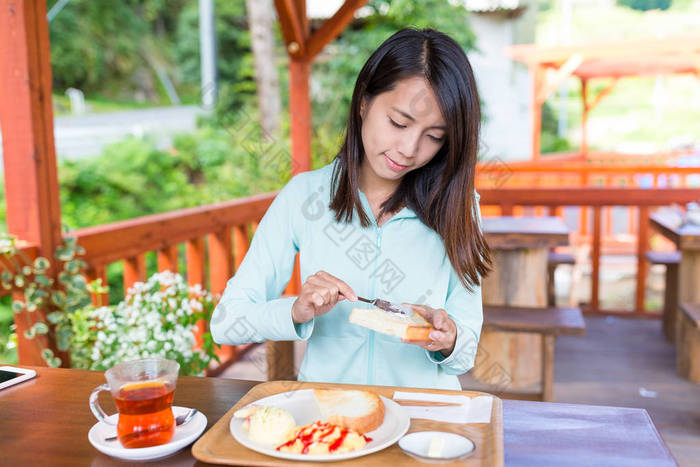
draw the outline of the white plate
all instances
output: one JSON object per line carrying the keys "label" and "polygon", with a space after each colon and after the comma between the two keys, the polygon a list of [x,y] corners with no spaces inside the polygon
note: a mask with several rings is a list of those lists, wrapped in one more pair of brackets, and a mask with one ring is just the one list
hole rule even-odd
{"label": "white plate", "polygon": [[[107,455],[121,459],[134,461],[153,460],[170,455],[188,445],[198,438],[207,426],[207,417],[198,411],[189,422],[176,428],[173,438],[167,444],[142,448],[124,448],[119,441],[104,441],[105,438],[116,435],[116,427],[102,422],[96,423],[90,430],[88,436],[90,443],[98,450]],[[175,417],[187,413],[190,409],[185,407],[173,406],[173,413]],[[119,414],[114,414],[106,418],[116,423]]]}
{"label": "white plate", "polygon": [[[380,396],[385,406],[385,416],[382,425],[375,430],[364,435],[372,439],[363,449],[346,453],[326,454],[300,454],[277,451],[273,448],[255,443],[242,429],[243,419],[232,418],[230,424],[230,430],[235,439],[244,446],[257,452],[278,458],[311,462],[318,461],[335,461],[355,458],[379,451],[395,443],[407,432],[410,425],[410,419],[407,413],[394,401]],[[253,403],[257,405],[278,407],[288,410],[294,418],[297,425],[301,426],[309,424],[321,419],[320,409],[317,405],[312,388],[282,393],[260,399]]]}
{"label": "white plate", "polygon": [[[435,431],[422,431],[412,433],[402,437],[399,441],[399,447],[406,453],[420,461],[432,463],[446,463],[455,461],[474,452],[475,446],[472,440],[455,433]],[[432,457],[428,455],[429,447],[432,439],[437,437],[442,438],[444,443],[441,452],[440,456]]]}

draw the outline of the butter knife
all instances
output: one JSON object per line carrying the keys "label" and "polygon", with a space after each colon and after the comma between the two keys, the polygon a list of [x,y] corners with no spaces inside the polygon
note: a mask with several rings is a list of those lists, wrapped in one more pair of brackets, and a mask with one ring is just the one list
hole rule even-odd
{"label": "butter knife", "polygon": [[381,309],[389,312],[396,313],[407,316],[410,316],[412,312],[411,308],[405,305],[395,304],[385,300],[380,299],[376,299],[372,300],[358,296],[358,300],[371,304]]}

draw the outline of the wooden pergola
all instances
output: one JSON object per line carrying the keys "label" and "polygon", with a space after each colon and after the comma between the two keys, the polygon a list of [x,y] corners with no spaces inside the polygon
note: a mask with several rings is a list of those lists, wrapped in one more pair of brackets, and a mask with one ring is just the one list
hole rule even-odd
{"label": "wooden pergola", "polygon": [[[631,41],[623,41],[563,47],[545,47],[534,44],[517,45],[507,48],[506,53],[515,60],[527,64],[532,74],[532,96],[533,108],[532,131],[532,159],[536,160],[540,158],[540,142],[542,106],[567,78],[575,75],[581,83],[583,107],[580,158],[585,159],[588,153],[587,122],[590,111],[606,96],[613,90],[619,80],[623,77],[677,74],[693,74],[700,77],[700,35],[690,35],[664,39],[650,39]],[[589,96],[588,83],[593,78],[607,78],[612,80],[595,96]]]}
{"label": "wooden pergola", "polygon": [[[53,258],[56,248],[62,243],[61,216],[54,132],[54,118],[52,104],[52,74],[50,56],[49,28],[45,0],[5,0],[0,6],[0,121],[3,135],[3,157],[8,231],[31,248],[32,254]],[[367,0],[348,0],[315,31],[311,31],[306,13],[306,0],[275,0],[280,26],[289,56],[292,169],[294,173],[310,170],[311,112],[309,81],[312,61],[325,46],[337,37],[353,18],[355,10],[365,4]],[[33,343],[20,337],[18,349],[23,364],[43,365],[44,361]],[[140,278],[146,273],[142,257],[125,260],[125,282]],[[21,336],[40,312],[32,318],[17,320],[17,334]],[[172,245],[159,254],[159,263],[167,264],[173,257]],[[231,261],[228,257],[225,267],[217,269],[221,285],[224,276],[230,275]],[[105,277],[104,265],[98,265],[99,270],[88,270],[89,277]],[[226,241],[215,243],[226,251],[230,250],[230,232],[222,237]],[[297,268],[293,280],[299,277]]]}

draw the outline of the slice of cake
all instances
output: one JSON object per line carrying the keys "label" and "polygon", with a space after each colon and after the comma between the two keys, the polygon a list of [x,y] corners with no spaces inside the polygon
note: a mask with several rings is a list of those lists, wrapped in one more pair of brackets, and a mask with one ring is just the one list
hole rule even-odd
{"label": "slice of cake", "polygon": [[361,434],[370,432],[378,428],[383,422],[385,410],[384,404],[379,396],[369,391],[333,389],[314,389],[314,395],[320,409],[323,420],[336,425],[353,430]]}
{"label": "slice of cake", "polygon": [[430,323],[412,309],[411,314],[407,315],[389,312],[379,309],[354,308],[351,313],[349,319],[351,323],[359,325],[381,333],[395,336],[404,339],[422,341],[430,341],[429,334],[433,328]]}

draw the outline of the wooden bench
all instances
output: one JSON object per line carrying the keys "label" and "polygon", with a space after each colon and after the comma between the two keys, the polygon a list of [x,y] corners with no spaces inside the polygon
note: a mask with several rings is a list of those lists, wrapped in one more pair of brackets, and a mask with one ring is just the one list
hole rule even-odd
{"label": "wooden bench", "polygon": [[502,389],[475,381],[475,387],[468,388],[490,392],[504,398],[526,400],[554,401],[554,353],[556,336],[561,335],[583,336],[585,332],[585,324],[581,310],[577,308],[561,308],[551,307],[545,308],[500,306],[484,305],[484,320],[483,329],[494,331],[521,333],[534,333],[542,335],[542,360],[541,364],[542,374],[540,384],[514,392],[504,385]]}
{"label": "wooden bench", "polygon": [[549,251],[547,259],[547,268],[548,272],[547,281],[547,306],[552,307],[556,306],[555,289],[555,282],[554,280],[555,270],[558,266],[563,264],[574,265],[575,263],[575,259],[573,255],[568,253],[558,253],[553,251]]}
{"label": "wooden bench", "polygon": [[665,286],[662,323],[663,332],[667,340],[674,341],[676,336],[676,317],[678,305],[679,275],[679,267],[682,255],[680,251],[665,252],[657,251],[647,251],[645,254],[647,260],[652,264],[658,264],[666,266]]}
{"label": "wooden bench", "polygon": [[677,370],[679,375],[695,383],[700,383],[700,304],[681,303],[680,308],[680,316],[679,331],[677,345]]}

